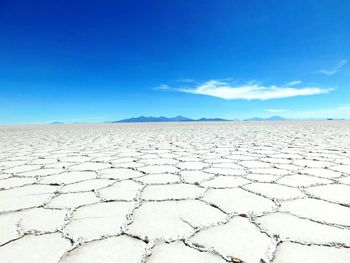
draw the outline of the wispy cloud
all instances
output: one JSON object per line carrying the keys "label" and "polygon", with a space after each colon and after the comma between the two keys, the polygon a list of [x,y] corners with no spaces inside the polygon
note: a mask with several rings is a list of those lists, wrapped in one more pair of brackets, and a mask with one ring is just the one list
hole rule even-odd
{"label": "wispy cloud", "polygon": [[316,87],[309,87],[295,88],[288,86],[283,87],[274,85],[268,86],[263,86],[259,84],[255,84],[237,85],[226,82],[214,80],[211,80],[200,84],[195,87],[189,88],[172,89],[177,91],[187,93],[204,95],[216,97],[229,100],[237,99],[252,100],[264,100],[284,98],[292,97],[297,96],[303,96],[321,94],[327,93],[331,91],[331,89],[327,89]]}
{"label": "wispy cloud", "polygon": [[265,112],[275,113],[279,113],[289,111],[286,109],[266,109]]}
{"label": "wispy cloud", "polygon": [[322,69],[315,72],[318,73],[323,74],[329,76],[336,74],[342,67],[348,63],[348,61],[344,59],[342,60],[341,60],[333,67],[326,69]]}
{"label": "wispy cloud", "polygon": [[155,90],[170,90],[171,89],[170,86],[169,86],[165,84],[160,84],[160,85],[152,89]]}
{"label": "wispy cloud", "polygon": [[298,80],[294,81],[292,81],[286,84],[288,86],[294,86],[302,83],[302,81]]}

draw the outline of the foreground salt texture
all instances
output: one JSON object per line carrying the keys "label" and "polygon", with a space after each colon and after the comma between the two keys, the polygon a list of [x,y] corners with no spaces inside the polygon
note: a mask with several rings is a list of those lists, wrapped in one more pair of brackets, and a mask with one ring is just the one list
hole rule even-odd
{"label": "foreground salt texture", "polygon": [[138,262],[203,262],[212,263],[216,262],[333,263],[350,263],[350,121],[283,122],[228,123],[192,123],[88,125],[0,127],[0,263],[109,262],[127,263]]}

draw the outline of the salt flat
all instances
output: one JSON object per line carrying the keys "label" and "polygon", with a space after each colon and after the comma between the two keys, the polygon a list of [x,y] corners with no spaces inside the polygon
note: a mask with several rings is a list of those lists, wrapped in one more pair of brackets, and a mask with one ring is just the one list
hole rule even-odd
{"label": "salt flat", "polygon": [[74,125],[23,126],[0,126],[0,263],[109,262],[127,263],[138,262],[227,262],[324,263],[350,263],[350,121],[282,121],[276,122],[171,123]]}

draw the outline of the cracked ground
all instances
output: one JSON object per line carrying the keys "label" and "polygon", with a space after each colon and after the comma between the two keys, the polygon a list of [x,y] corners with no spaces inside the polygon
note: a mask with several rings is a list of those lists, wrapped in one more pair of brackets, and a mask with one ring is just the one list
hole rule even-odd
{"label": "cracked ground", "polygon": [[350,263],[350,121],[284,121],[280,122],[174,123],[30,126],[0,127],[0,263],[29,263],[114,262],[123,263],[162,262],[171,263],[188,262],[307,263]]}

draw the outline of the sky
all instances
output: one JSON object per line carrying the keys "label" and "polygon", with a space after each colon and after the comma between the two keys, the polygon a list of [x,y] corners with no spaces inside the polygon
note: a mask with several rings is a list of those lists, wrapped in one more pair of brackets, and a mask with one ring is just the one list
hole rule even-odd
{"label": "sky", "polygon": [[350,1],[330,0],[248,0],[176,0],[172,1],[156,0],[101,1],[75,0],[46,1],[40,0],[0,0],[0,123],[5,124],[64,122],[103,122],[138,116],[174,116],[181,115],[192,118],[217,117],[232,119],[242,119],[256,116],[265,117],[276,115],[292,118],[350,118]]}

